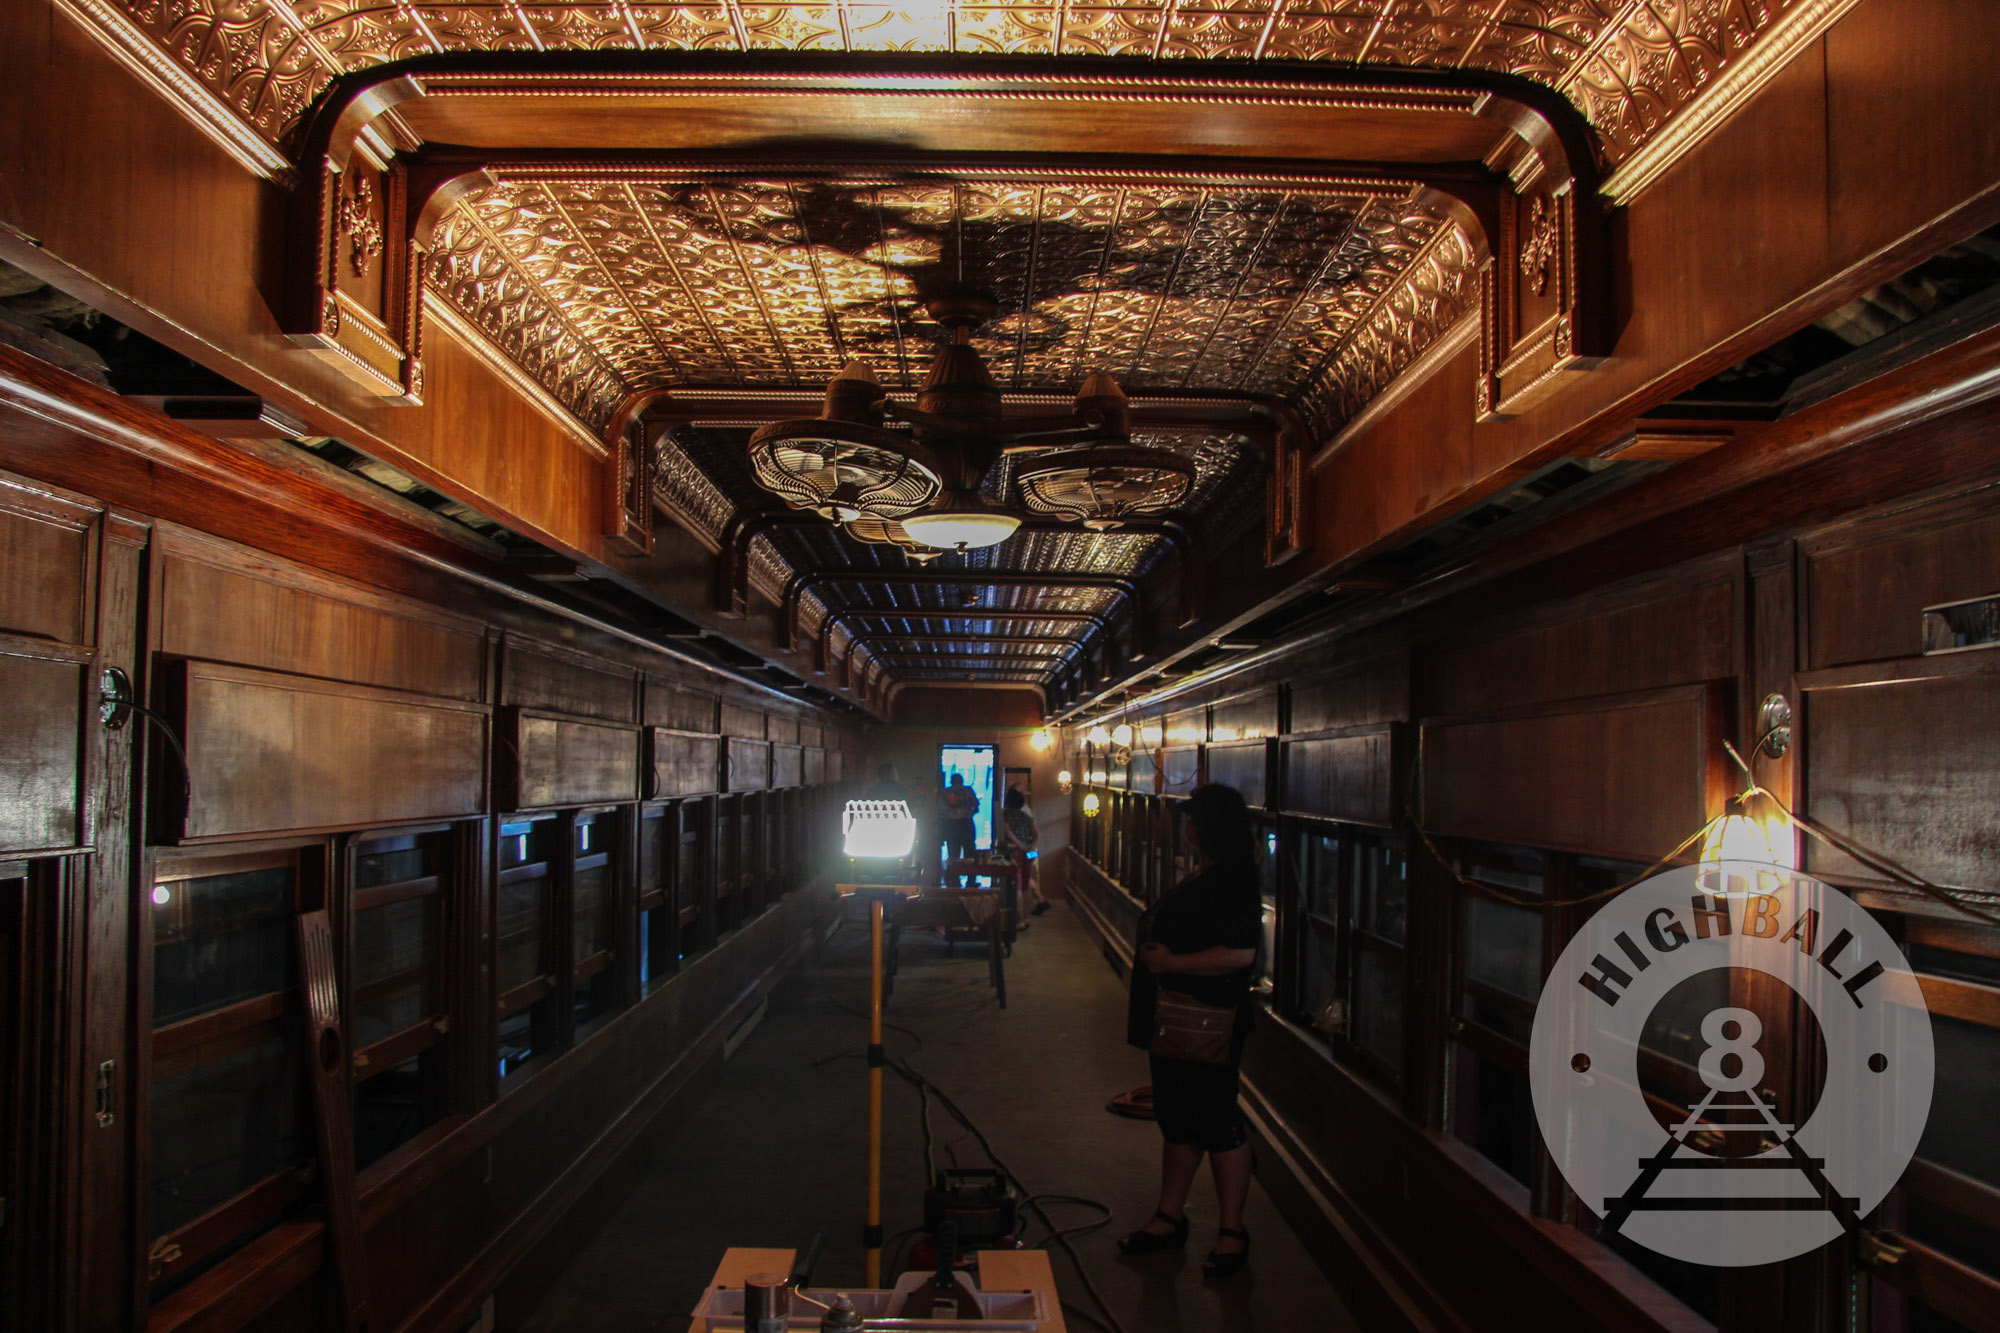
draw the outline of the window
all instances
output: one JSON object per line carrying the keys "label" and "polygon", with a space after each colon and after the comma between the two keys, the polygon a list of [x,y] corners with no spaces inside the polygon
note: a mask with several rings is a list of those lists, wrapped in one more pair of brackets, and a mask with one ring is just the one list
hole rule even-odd
{"label": "window", "polygon": [[638,982],[642,993],[649,993],[655,986],[678,970],[680,925],[673,879],[679,839],[680,819],[678,806],[651,806],[642,813],[639,836],[636,893],[639,928]]}
{"label": "window", "polygon": [[1291,947],[1294,958],[1286,1008],[1297,1018],[1331,1040],[1345,1029],[1345,1005],[1342,998],[1340,903],[1341,847],[1336,825],[1299,824],[1292,835],[1286,882],[1280,886],[1282,900],[1298,908],[1298,922]]}
{"label": "window", "polygon": [[1277,940],[1278,917],[1277,898],[1281,883],[1281,859],[1279,853],[1279,833],[1277,821],[1271,817],[1252,814],[1252,833],[1259,874],[1263,935],[1259,951],[1258,972],[1252,984],[1265,989],[1273,987],[1281,974]]}
{"label": "window", "polygon": [[[1535,910],[1500,902],[1463,887],[1456,889],[1458,944],[1452,994],[1449,1122],[1453,1132],[1526,1187],[1532,1179],[1536,1134],[1527,1070],[1527,1050],[1542,977],[1542,915]],[[1484,846],[1469,848],[1452,862],[1459,874],[1525,899],[1546,896],[1546,856],[1534,849]]]}
{"label": "window", "polygon": [[1347,988],[1349,1048],[1360,1065],[1392,1085],[1399,1082],[1404,1064],[1403,1039],[1408,861],[1402,838],[1377,833],[1355,834],[1346,839],[1346,928],[1352,951],[1353,974]]}
{"label": "window", "polygon": [[734,929],[740,922],[741,901],[739,896],[740,850],[738,827],[741,796],[725,796],[717,799],[715,834],[716,859],[713,890],[715,903],[715,932],[718,937]]}
{"label": "window", "polygon": [[1923,985],[1935,1047],[1935,1078],[1930,1113],[1914,1160],[1881,1209],[1880,1223],[1906,1252],[1896,1264],[1874,1266],[1870,1294],[1875,1329],[1904,1333],[1947,1333],[1984,1326],[2000,1303],[2000,1142],[1991,1128],[2000,1111],[2000,930],[1965,922],[1912,915],[1903,919],[1904,952]]}
{"label": "window", "polygon": [[453,833],[445,829],[383,836],[365,835],[354,844],[348,907],[349,1047],[353,1054],[355,1160],[358,1168],[372,1163],[444,1114],[449,1091],[444,1036],[449,1027],[442,964],[453,863]]}
{"label": "window", "polygon": [[152,981],[148,1135],[149,1233],[155,1298],[272,1225],[303,1199],[313,1162],[312,1121],[302,1058],[296,967],[295,920],[307,895],[317,903],[325,877],[320,849],[288,849],[161,862],[149,898]]}
{"label": "window", "polygon": [[576,814],[572,826],[573,860],[569,877],[570,981],[573,1026],[579,1032],[616,1006],[615,977],[612,968],[616,930],[614,923],[620,820],[617,811],[601,811]]}
{"label": "window", "polygon": [[712,901],[708,876],[708,838],[712,798],[680,802],[678,809],[679,835],[674,874],[674,894],[681,930],[681,953],[684,960],[708,945],[713,928],[711,910]]}
{"label": "window", "polygon": [[563,850],[561,819],[551,816],[502,824],[500,834],[495,985],[499,1023],[498,1068],[502,1079],[538,1055],[552,1051],[558,1043],[557,1017],[549,1001],[556,988],[557,959],[553,945],[556,866]]}

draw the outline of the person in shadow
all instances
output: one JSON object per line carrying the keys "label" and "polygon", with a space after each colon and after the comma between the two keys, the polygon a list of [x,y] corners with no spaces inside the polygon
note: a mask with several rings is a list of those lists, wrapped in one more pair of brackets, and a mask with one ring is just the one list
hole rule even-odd
{"label": "person in shadow", "polygon": [[1251,1023],[1249,997],[1262,934],[1259,871],[1248,808],[1239,791],[1212,783],[1195,790],[1185,808],[1192,872],[1142,917],[1128,1013],[1128,1041],[1149,1050],[1155,1116],[1163,1137],[1161,1184],[1154,1216],[1118,1243],[1122,1254],[1140,1255],[1185,1248],[1188,1232],[1185,1204],[1204,1155],[1208,1157],[1218,1199],[1218,1237],[1202,1268],[1210,1277],[1232,1275],[1247,1264],[1249,1237],[1242,1222],[1251,1176],[1250,1132],[1238,1102],[1241,1055]]}

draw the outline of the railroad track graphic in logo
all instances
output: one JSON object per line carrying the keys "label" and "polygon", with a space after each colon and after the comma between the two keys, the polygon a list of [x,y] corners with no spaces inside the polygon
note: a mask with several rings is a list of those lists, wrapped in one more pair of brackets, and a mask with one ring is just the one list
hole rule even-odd
{"label": "railroad track graphic in logo", "polygon": [[[1531,1038],[1530,1073],[1537,1118],[1556,1164],[1581,1200],[1604,1219],[1603,1229],[1678,1259],[1718,1266],[1760,1265],[1807,1252],[1855,1226],[1895,1184],[1913,1154],[1929,1109],[1935,1065],[1929,1021],[1920,988],[1892,938],[1844,893],[1809,877],[1765,866],[1725,862],[1665,872],[1612,898],[1569,942],[1544,988]],[[1698,1019],[1669,1052],[1659,1049],[1657,1013]],[[1798,1022],[1769,1023],[1741,998],[1754,988],[1765,1012],[1794,1014]],[[1824,1067],[1814,1089],[1794,1086],[1813,1067]],[[1666,1086],[1696,1090],[1691,1098],[1664,1096]]]}

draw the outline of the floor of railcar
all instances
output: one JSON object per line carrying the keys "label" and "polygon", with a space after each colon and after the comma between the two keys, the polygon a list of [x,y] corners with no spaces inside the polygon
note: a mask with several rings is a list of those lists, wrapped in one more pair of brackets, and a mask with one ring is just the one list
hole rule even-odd
{"label": "floor of railcar", "polygon": [[[1007,966],[1009,1008],[995,1005],[981,949],[960,944],[954,957],[936,936],[906,931],[884,1045],[948,1094],[983,1130],[1025,1191],[1086,1196],[1116,1209],[1110,1222],[1071,1241],[1127,1333],[1239,1333],[1307,1327],[1334,1333],[1358,1327],[1261,1188],[1254,1187],[1247,1220],[1254,1239],[1251,1269],[1228,1280],[1204,1280],[1199,1262],[1215,1235],[1213,1190],[1205,1170],[1191,1202],[1192,1234],[1186,1255],[1122,1259],[1113,1239],[1146,1219],[1153,1201],[1160,1141],[1154,1124],[1108,1115],[1105,1100],[1146,1080],[1145,1056],[1123,1042],[1124,989],[1071,909],[1060,904],[1022,936]],[[718,1082],[524,1324],[531,1333],[684,1328],[721,1253],[729,1245],[804,1248],[821,1226],[832,1230],[813,1285],[861,1284],[864,1189],[867,931],[848,920],[775,989],[766,1019],[727,1062]],[[891,1238],[920,1221],[926,1170],[919,1095],[892,1073],[885,1078],[884,1226]],[[989,1166],[978,1142],[932,1101],[938,1165]],[[1082,1281],[1060,1247],[1049,1247],[1064,1303],[1096,1314]],[[1057,1226],[1068,1228],[1101,1215],[1080,1204],[1049,1202]],[[1040,1245],[1048,1229],[1031,1221],[1024,1239]],[[1093,1326],[1071,1312],[1072,1331]]]}

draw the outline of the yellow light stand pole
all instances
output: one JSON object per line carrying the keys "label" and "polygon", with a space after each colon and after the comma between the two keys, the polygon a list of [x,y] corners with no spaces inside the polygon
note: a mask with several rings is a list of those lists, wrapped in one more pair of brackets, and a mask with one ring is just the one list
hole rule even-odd
{"label": "yellow light stand pole", "polygon": [[867,1059],[869,1072],[867,1172],[867,1210],[864,1234],[865,1258],[865,1286],[870,1289],[880,1288],[882,1243],[881,1197],[883,1070],[884,902],[878,895],[870,900],[871,968],[870,1025]]}

